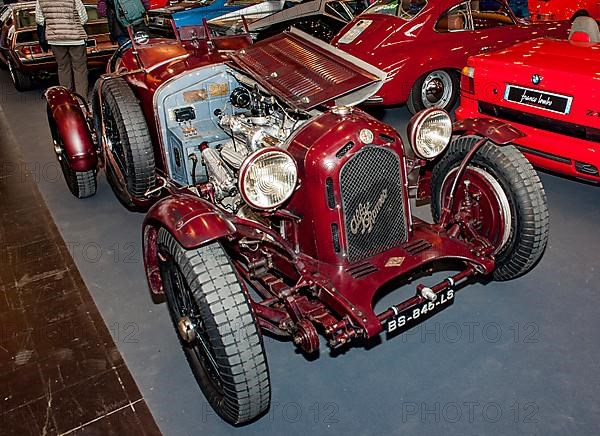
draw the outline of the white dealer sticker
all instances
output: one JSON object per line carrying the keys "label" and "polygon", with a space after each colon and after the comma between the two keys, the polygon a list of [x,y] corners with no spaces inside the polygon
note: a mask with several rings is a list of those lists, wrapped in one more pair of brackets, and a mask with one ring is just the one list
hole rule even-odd
{"label": "white dealer sticker", "polygon": [[364,31],[372,22],[372,20],[360,20],[347,32],[337,41],[341,44],[348,44],[354,41],[357,37],[361,35]]}

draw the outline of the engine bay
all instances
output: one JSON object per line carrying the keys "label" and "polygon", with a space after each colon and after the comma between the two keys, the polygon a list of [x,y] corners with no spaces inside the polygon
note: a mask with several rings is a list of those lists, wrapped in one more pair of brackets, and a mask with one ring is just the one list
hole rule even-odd
{"label": "engine bay", "polygon": [[288,138],[310,118],[320,113],[315,110],[308,112],[286,107],[284,103],[268,93],[255,81],[224,64],[199,69],[169,82],[157,92],[155,98],[168,170],[167,176],[182,186],[195,186],[209,181],[214,191],[214,199],[227,210],[235,214],[243,202],[238,187],[239,173],[248,156],[267,148],[285,149]]}

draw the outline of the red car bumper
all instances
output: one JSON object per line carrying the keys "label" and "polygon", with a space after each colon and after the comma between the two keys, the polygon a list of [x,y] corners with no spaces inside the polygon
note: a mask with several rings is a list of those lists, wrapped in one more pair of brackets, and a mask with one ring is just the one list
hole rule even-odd
{"label": "red car bumper", "polygon": [[[19,70],[25,73],[33,75],[37,74],[46,73],[54,74],[57,70],[57,65],[53,56],[45,57],[43,59],[28,61],[24,61],[17,59],[13,56],[16,65]],[[111,51],[102,52],[88,56],[88,68],[91,70],[101,69],[103,70],[112,55],[114,51],[110,50]]]}
{"label": "red car bumper", "polygon": [[496,117],[482,111],[480,104],[472,95],[463,93],[461,95],[461,103],[456,112],[456,119],[484,117],[507,121],[527,135],[515,141],[515,145],[521,150],[534,166],[569,176],[600,183],[600,136],[590,141],[589,137],[596,134],[600,134],[600,130],[590,129],[577,125],[563,126],[553,123],[553,131],[538,127],[534,118],[529,118],[526,113],[512,117],[509,112],[506,117]]}

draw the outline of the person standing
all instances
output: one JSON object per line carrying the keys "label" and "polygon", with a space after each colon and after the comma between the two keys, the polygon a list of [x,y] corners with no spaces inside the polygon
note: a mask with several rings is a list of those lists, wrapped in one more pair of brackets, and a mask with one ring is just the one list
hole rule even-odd
{"label": "person standing", "polygon": [[88,19],[87,12],[81,0],[37,0],[36,7],[36,23],[45,27],[46,38],[56,59],[60,86],[73,90],[86,99],[88,94],[88,74],[86,41],[87,35],[84,26]]}
{"label": "person standing", "polygon": [[[119,21],[115,9],[115,5],[113,0],[98,0],[97,5],[98,15],[101,17],[107,17],[109,28],[112,40],[116,42],[120,46],[127,42],[129,38],[127,31]],[[143,6],[147,11],[150,7],[150,0],[140,0]]]}

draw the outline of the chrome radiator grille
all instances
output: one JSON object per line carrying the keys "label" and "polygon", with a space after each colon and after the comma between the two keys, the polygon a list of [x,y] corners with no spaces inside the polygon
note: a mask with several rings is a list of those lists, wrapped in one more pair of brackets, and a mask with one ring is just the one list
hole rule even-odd
{"label": "chrome radiator grille", "polygon": [[348,260],[353,263],[378,254],[406,242],[407,236],[407,226],[404,209],[403,188],[399,156],[394,152],[384,147],[369,146],[362,149],[345,164],[340,173],[340,185],[344,218]]}

